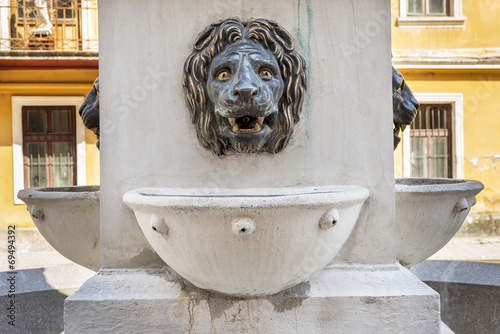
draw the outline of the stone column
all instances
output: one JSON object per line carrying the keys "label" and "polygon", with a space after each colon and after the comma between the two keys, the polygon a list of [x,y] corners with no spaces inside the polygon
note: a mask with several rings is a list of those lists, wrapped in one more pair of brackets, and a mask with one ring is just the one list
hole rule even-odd
{"label": "stone column", "polygon": [[[102,270],[66,301],[65,314],[66,334],[137,332],[160,333],[254,332],[263,333],[439,333],[439,296],[395,261],[395,229],[391,79],[390,2],[382,0],[331,1],[327,0],[289,1],[168,1],[101,0],[99,4],[101,123],[101,234]],[[218,188],[289,187],[321,185],[359,185],[368,189],[370,194],[353,233],[336,259],[309,281],[279,294],[250,299],[239,299],[202,291],[186,284],[162,262],[145,240],[132,211],[121,201],[125,192],[141,187]],[[182,85],[183,65],[197,35],[210,24],[231,17],[246,19],[262,17],[276,21],[291,33],[308,66],[308,88],[301,119],[287,148],[278,154],[239,154],[217,157],[199,144],[185,104]]]}

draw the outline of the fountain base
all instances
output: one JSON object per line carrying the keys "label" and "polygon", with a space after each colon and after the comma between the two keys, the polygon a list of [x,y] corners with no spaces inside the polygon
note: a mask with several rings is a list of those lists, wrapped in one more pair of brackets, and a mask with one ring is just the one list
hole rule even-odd
{"label": "fountain base", "polygon": [[248,299],[231,297],[212,293],[185,285],[178,275],[170,271],[132,270],[103,270],[84,284],[78,292],[65,301],[65,333],[96,333],[105,328],[112,328],[114,332],[183,333],[249,333],[360,333],[370,327],[370,331],[383,333],[389,328],[396,333],[438,333],[440,320],[439,309],[439,295],[428,287],[400,265],[377,266],[354,265],[350,266],[332,266],[319,272],[308,282],[274,295]]}

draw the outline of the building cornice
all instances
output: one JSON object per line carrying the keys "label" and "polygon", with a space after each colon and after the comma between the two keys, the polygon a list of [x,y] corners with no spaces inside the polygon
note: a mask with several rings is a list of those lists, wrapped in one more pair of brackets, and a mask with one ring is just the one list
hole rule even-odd
{"label": "building cornice", "polygon": [[70,57],[56,57],[42,58],[20,57],[0,57],[0,70],[28,70],[41,69],[45,70],[50,69],[98,69],[99,65],[99,61],[98,57],[88,57],[84,58]]}
{"label": "building cornice", "polygon": [[486,48],[482,49],[421,49],[413,50],[393,49],[393,65],[398,68],[431,68],[454,69],[496,69],[500,68],[500,48]]}
{"label": "building cornice", "polygon": [[401,28],[463,28],[467,19],[466,17],[450,17],[444,16],[426,17],[424,16],[420,17],[410,16],[412,17],[406,16],[408,17],[401,17],[397,18],[397,26]]}

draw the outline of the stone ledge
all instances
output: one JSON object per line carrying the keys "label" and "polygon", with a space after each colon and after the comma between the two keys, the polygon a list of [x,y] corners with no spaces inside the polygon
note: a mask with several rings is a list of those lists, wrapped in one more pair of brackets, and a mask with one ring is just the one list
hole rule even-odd
{"label": "stone ledge", "polygon": [[397,22],[397,26],[401,28],[464,28],[467,17],[434,16],[414,16],[412,17],[398,17]]}

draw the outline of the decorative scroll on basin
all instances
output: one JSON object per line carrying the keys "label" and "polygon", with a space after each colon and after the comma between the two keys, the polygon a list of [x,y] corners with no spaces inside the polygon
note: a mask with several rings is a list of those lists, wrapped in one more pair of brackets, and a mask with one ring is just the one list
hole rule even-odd
{"label": "decorative scroll on basin", "polygon": [[368,196],[368,189],[356,186],[323,186],[312,188],[245,189],[203,189],[147,188],[130,191],[124,195],[124,202],[133,209],[141,228],[152,247],[173,270],[197,287],[235,296],[246,297],[276,293],[307,280],[315,273],[326,266],[337,254],[349,236],[356,222],[364,202]]}

